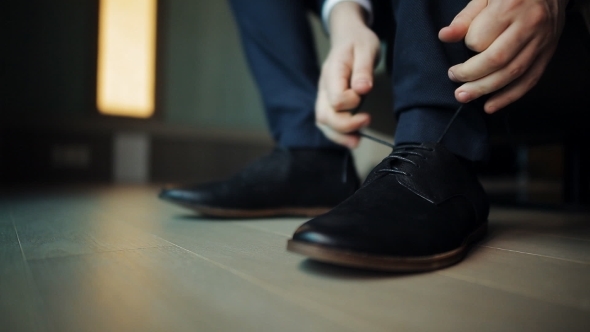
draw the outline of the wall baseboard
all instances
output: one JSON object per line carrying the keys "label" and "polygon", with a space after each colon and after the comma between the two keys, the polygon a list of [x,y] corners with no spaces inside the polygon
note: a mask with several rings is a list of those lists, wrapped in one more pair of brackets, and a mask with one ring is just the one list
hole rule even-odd
{"label": "wall baseboard", "polygon": [[91,183],[138,182],[173,183],[199,182],[228,176],[256,158],[268,152],[273,146],[273,141],[262,133],[245,131],[206,130],[148,123],[129,125],[97,123],[58,122],[53,123],[4,126],[0,134],[0,182],[5,184],[38,183]]}

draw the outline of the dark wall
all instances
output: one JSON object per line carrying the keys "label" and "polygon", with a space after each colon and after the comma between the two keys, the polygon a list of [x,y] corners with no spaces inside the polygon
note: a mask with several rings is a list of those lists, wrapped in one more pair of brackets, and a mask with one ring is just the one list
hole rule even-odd
{"label": "dark wall", "polygon": [[1,108],[3,118],[11,115],[21,117],[38,115],[61,115],[68,116],[89,114],[94,111],[94,95],[96,60],[97,2],[68,0],[50,1],[27,0],[23,1],[4,1],[0,7],[5,35],[2,39],[3,67]]}
{"label": "dark wall", "polygon": [[[120,132],[134,132],[147,133],[157,149],[160,139],[170,144],[177,142],[198,142],[205,139],[214,147],[217,137],[225,137],[224,132],[231,132],[240,148],[258,154],[260,144],[265,146],[266,126],[256,88],[252,80],[242,53],[238,35],[226,1],[160,0],[158,16],[158,46],[157,109],[154,117],[148,120],[103,116],[98,113],[95,104],[98,21],[99,0],[15,0],[0,2],[1,79],[0,84],[0,182],[92,180],[107,181],[112,178],[112,136]],[[91,161],[84,166],[67,167],[54,160],[59,151],[71,151],[89,155]],[[178,144],[187,147],[169,162],[183,161],[183,155],[194,154],[196,162],[204,163],[198,145]],[[153,166],[159,180],[166,180],[174,169],[161,163]],[[187,161],[185,168],[190,170],[194,165]],[[157,151],[153,151],[154,157],[161,154]]]}
{"label": "dark wall", "polygon": [[[259,96],[245,61],[232,15],[226,1],[159,0],[158,76],[157,109],[156,120],[165,124],[263,132],[266,128]],[[97,113],[95,101],[98,19],[98,0],[26,0],[22,1],[3,1],[0,7],[2,22],[2,79],[1,118],[25,118],[34,116],[85,119],[89,117],[95,122]]]}

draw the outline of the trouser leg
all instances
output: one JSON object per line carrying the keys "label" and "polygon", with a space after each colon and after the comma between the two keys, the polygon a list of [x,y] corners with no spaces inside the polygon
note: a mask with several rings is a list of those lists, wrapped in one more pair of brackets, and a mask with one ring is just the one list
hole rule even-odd
{"label": "trouser leg", "polygon": [[317,83],[319,76],[319,68],[311,29],[307,18],[308,8],[305,1],[297,0],[229,0],[240,32],[245,53],[252,73],[260,91],[272,136],[279,145],[287,147],[332,148],[341,148],[327,139],[315,126],[314,106],[317,93]]}
{"label": "trouser leg", "polygon": [[[454,91],[459,85],[449,80],[447,72],[451,66],[465,61],[472,55],[462,42],[450,44],[441,42],[438,38],[439,30],[450,23],[454,17],[466,6],[469,0],[393,0],[392,4],[395,23],[392,66],[394,110],[398,119],[398,124],[395,136],[396,144],[412,142],[433,142],[437,140],[460,104],[454,99]],[[442,142],[451,152],[471,160],[481,160],[486,158],[488,149],[488,136],[482,104],[476,101],[467,105],[455,121]]]}

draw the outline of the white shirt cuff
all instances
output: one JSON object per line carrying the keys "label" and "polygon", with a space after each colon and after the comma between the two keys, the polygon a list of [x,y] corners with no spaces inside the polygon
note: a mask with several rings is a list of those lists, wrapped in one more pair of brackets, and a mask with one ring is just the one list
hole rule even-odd
{"label": "white shirt cuff", "polygon": [[329,33],[329,22],[330,14],[335,5],[341,2],[348,1],[354,2],[358,4],[366,10],[367,16],[367,25],[371,25],[373,21],[373,12],[372,5],[370,0],[327,0],[324,4],[322,10],[322,19],[325,30]]}

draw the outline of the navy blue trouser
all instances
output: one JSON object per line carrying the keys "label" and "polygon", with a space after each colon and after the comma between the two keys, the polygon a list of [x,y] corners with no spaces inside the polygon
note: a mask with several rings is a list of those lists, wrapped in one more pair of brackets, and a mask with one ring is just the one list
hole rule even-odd
{"label": "navy blue trouser", "polygon": [[[337,147],[327,140],[315,126],[314,108],[319,70],[312,35],[307,17],[308,8],[303,0],[230,0],[240,32],[245,52],[253,74],[261,93],[268,121],[273,137],[279,145],[290,147]],[[376,25],[393,32],[391,70],[392,68],[394,108],[398,121],[395,137],[396,143],[437,141],[459,104],[453,97],[457,84],[450,81],[447,74],[448,68],[467,59],[471,55],[463,43],[447,44],[438,41],[438,31],[450,23],[456,14],[467,5],[468,0],[391,0],[392,18],[387,23],[378,15]],[[443,140],[444,145],[455,153],[471,160],[480,160],[486,157],[488,146],[488,138],[482,105],[471,103],[463,110]]]}
{"label": "navy blue trouser", "polygon": [[229,0],[240,32],[245,53],[252,73],[260,91],[272,136],[279,145],[287,147],[318,147],[341,148],[326,138],[315,126],[314,108],[319,74],[319,67],[312,33],[307,15],[311,9],[303,0]]}

